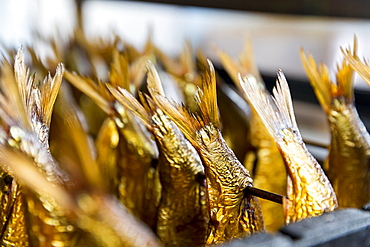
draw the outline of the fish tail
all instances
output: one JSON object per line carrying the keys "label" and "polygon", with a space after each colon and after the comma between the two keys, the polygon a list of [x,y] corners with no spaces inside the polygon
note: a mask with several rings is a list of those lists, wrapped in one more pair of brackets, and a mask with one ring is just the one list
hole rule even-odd
{"label": "fish tail", "polygon": [[214,126],[219,127],[220,123],[218,111],[217,100],[216,81],[216,77],[214,68],[210,60],[207,59],[209,70],[206,70],[205,76],[203,77],[202,88],[200,91],[199,89],[196,98],[196,100],[200,110],[200,115],[203,120],[202,122],[206,125],[212,123]]}
{"label": "fish tail", "polygon": [[[353,67],[348,63],[348,61],[344,58],[343,57],[342,66],[338,66],[338,71],[336,77],[337,83],[337,87],[338,87],[335,93],[338,95],[331,94],[334,96],[342,96],[346,99],[346,103],[353,103],[354,97],[354,71]],[[355,35],[353,43],[353,48],[351,52],[350,51],[351,55],[357,57],[357,39]],[[348,49],[349,51],[352,49]]]}
{"label": "fish tail", "polygon": [[74,72],[73,73],[67,70],[64,73],[64,78],[68,81],[75,87],[84,93],[92,99],[102,110],[108,114],[111,114],[112,111],[111,106],[111,96],[104,86],[103,83],[99,82],[98,84],[96,83],[92,80],[86,77],[81,76]]}
{"label": "fish tail", "polygon": [[150,129],[152,128],[151,123],[151,116],[149,112],[145,108],[132,94],[125,89],[123,89],[120,87],[115,88],[109,84],[106,84],[106,85],[108,89],[118,101],[122,104],[139,118],[149,130]]}
{"label": "fish tail", "polygon": [[238,73],[241,73],[243,77],[247,75],[251,75],[255,77],[258,81],[262,83],[262,78],[260,74],[254,58],[252,43],[250,39],[251,38],[247,38],[244,43],[244,50],[240,55],[238,61],[234,60],[225,52],[217,48],[216,47],[216,52],[219,58],[221,63],[226,70],[229,75],[238,88],[241,90],[239,81],[238,77]]}
{"label": "fish tail", "polygon": [[118,87],[118,86],[124,89],[128,90],[130,89],[129,66],[127,56],[127,54],[122,54],[117,50],[119,49],[114,49],[112,54],[113,60],[111,64],[111,69],[109,74],[110,82],[111,82],[113,86]]}
{"label": "fish tail", "polygon": [[[302,48],[300,52],[303,66],[309,79],[318,100],[325,111],[329,112],[332,101],[334,99],[342,98],[344,103],[347,104],[353,103],[354,97],[353,87],[354,79],[354,71],[352,67],[345,57],[342,62],[342,64],[337,66],[336,82],[331,81],[329,77],[329,71],[326,65],[322,64],[317,65],[312,55],[309,53],[307,58]],[[355,36],[352,52],[349,50],[347,50],[350,55],[357,58],[357,40]]]}
{"label": "fish tail", "polygon": [[180,129],[193,146],[198,146],[197,139],[197,132],[207,125],[211,124],[218,128],[219,124],[219,119],[216,98],[216,82],[215,71],[210,61],[208,59],[209,70],[207,70],[203,80],[202,90],[199,89],[196,100],[200,110],[199,114],[192,113],[184,106],[170,101],[165,97],[159,76],[154,66],[150,61],[148,64],[148,89],[153,99],[162,111],[171,118],[171,119]]}
{"label": "fish tail", "polygon": [[[347,61],[356,72],[364,79],[366,83],[370,85],[370,67],[368,61],[365,60],[362,62],[357,55],[358,54],[353,54],[350,49],[343,49],[341,46],[341,50],[344,55],[344,56]],[[356,42],[357,44],[356,35],[355,37],[355,45],[357,45]],[[354,51],[356,49],[355,47]]]}
{"label": "fish tail", "polygon": [[[28,75],[29,74],[24,62],[24,58],[22,49],[19,49],[16,56],[16,60],[14,64],[14,72],[11,64],[6,60],[1,62],[0,67],[0,84],[2,91],[0,94],[0,113],[1,117],[6,124],[10,126],[14,125],[18,125],[22,127],[27,130],[31,130],[31,123],[28,118],[26,106],[27,106],[26,97],[26,90],[19,90],[26,87],[28,81],[34,78],[30,79]],[[24,85],[20,84],[24,82]]]}
{"label": "fish tail", "polygon": [[249,80],[248,77],[243,78],[239,75],[240,83],[249,102],[253,106],[271,135],[277,140],[279,139],[279,132],[284,129],[293,129],[298,132],[297,124],[295,118],[291,96],[289,88],[283,72],[280,69],[277,74],[278,78],[277,83],[273,90],[273,97],[271,97],[264,87],[263,87],[255,80]]}
{"label": "fish tail", "polygon": [[318,100],[321,105],[326,112],[329,112],[330,108],[331,100],[332,84],[329,78],[329,71],[326,65],[322,64],[317,65],[312,55],[310,54],[306,55],[303,49],[301,48],[300,52],[302,63],[310,82],[311,86],[312,86]]}

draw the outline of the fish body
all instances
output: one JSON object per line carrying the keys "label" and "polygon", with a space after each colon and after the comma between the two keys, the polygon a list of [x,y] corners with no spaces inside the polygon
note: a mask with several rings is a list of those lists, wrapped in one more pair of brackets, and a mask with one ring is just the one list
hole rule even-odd
{"label": "fish body", "polygon": [[[347,61],[343,60],[341,68],[338,65],[338,70],[336,76],[336,82],[331,81],[329,78],[328,68],[324,65],[317,66],[312,56],[306,57],[302,50],[301,56],[306,72],[314,89],[316,95],[327,116],[330,128],[331,138],[328,157],[325,159],[324,167],[337,195],[339,207],[351,207],[360,208],[370,201],[370,136],[360,118],[354,104],[353,81],[354,71]],[[356,40],[355,42],[353,53],[347,51],[347,56],[356,57]]]}
{"label": "fish body", "polygon": [[[159,154],[158,170],[162,187],[161,198],[159,203],[156,230],[157,234],[165,246],[203,246],[205,243],[205,239],[207,228],[207,219],[205,195],[204,174],[204,170],[199,156],[194,148],[177,127],[154,103],[151,98],[147,97],[147,102],[142,106],[129,92],[119,88],[118,90],[108,86],[109,89],[117,99],[131,111],[136,114],[153,134],[158,145],[160,156]],[[141,99],[146,102],[144,98]]]}
{"label": "fish body", "polygon": [[[349,207],[360,208],[370,201],[370,137],[365,127],[359,117],[357,111],[353,105],[345,105],[338,103],[337,107],[333,107],[328,117],[330,125],[331,135],[331,143],[329,149],[329,154],[325,162],[325,167],[338,197],[338,203],[340,207]],[[333,102],[334,105],[338,102]]]}
{"label": "fish body", "polygon": [[333,210],[337,208],[337,201],[335,193],[327,177],[319,164],[308,151],[303,141],[297,126],[294,114],[289,88],[285,78],[280,70],[278,73],[278,82],[273,91],[274,97],[271,99],[265,90],[258,85],[255,81],[240,78],[243,89],[246,95],[272,136],[273,136],[284,161],[288,176],[287,187],[287,192],[288,198],[285,203],[285,223],[295,222],[306,218],[320,215],[324,212]]}
{"label": "fish body", "polygon": [[253,182],[248,172],[245,168],[237,159],[232,150],[227,147],[226,143],[223,139],[219,130],[212,125],[208,125],[201,129],[198,134],[198,142],[203,144],[199,152],[205,164],[206,170],[208,201],[208,205],[210,213],[210,220],[208,232],[207,244],[220,243],[236,237],[244,237],[260,231],[264,229],[260,207],[257,199],[251,196],[245,197],[243,191],[247,186],[253,186]]}
{"label": "fish body", "polygon": [[[283,159],[273,137],[265,126],[255,109],[251,106],[249,134],[250,147],[244,159],[244,163],[246,167],[251,173],[254,186],[261,189],[282,195],[286,195],[287,175]],[[254,80],[264,89],[265,85],[259,72],[253,57],[253,51],[251,43],[248,39],[245,43],[243,52],[240,55],[238,61],[233,60],[229,55],[217,49],[217,53],[223,66],[235,84],[238,88],[240,92],[243,92],[238,76],[239,72],[242,77],[248,76],[249,80]],[[264,199],[259,199],[263,213],[265,226],[267,231],[277,231],[284,223],[284,211],[281,205],[275,203]]]}
{"label": "fish body", "polygon": [[156,167],[158,153],[156,145],[150,138],[145,128],[132,113],[124,109],[120,109],[120,118],[115,118],[115,122],[118,127],[120,142],[118,143],[119,153],[119,157],[117,170],[119,178],[119,182],[118,193],[120,201],[135,215],[141,219],[151,227],[154,228],[155,224],[156,212],[160,196],[161,190],[158,171]]}
{"label": "fish body", "polygon": [[0,187],[1,185],[0,196],[1,203],[0,218],[1,234],[0,236],[1,246],[12,246],[17,247],[26,246],[30,246],[30,241],[28,231],[28,226],[25,219],[26,211],[23,194],[18,184],[11,175],[1,170],[0,180]]}
{"label": "fish body", "polygon": [[102,177],[108,178],[104,182],[106,188],[109,193],[116,194],[116,185],[118,184],[117,169],[117,159],[119,158],[118,153],[119,134],[116,125],[112,119],[107,118],[102,125],[98,135],[96,139],[95,144],[97,151],[97,161],[96,161],[100,168]]}
{"label": "fish body", "polygon": [[[116,152],[116,178],[113,180],[117,181],[116,188],[116,193],[121,202],[126,206],[129,211],[153,228],[155,227],[156,210],[160,196],[160,188],[159,175],[156,166],[158,155],[157,147],[151,139],[151,135],[132,113],[127,111],[110,93],[101,82],[97,83],[87,78],[66,71],[65,76],[68,81],[87,95],[113,120],[117,127],[118,139],[117,147],[111,151]],[[126,89],[130,89],[130,84],[132,77],[136,77],[130,71],[130,67],[126,57],[120,54],[116,50],[110,72],[110,79],[113,85],[118,85]]]}
{"label": "fish body", "polygon": [[159,110],[152,116],[154,124],[154,132],[164,158],[164,162],[159,162],[158,167],[162,189],[162,194],[158,209],[158,215],[156,231],[161,240],[168,246],[204,246],[207,227],[207,219],[205,193],[205,181],[200,176],[205,173],[198,154],[191,144],[187,141],[175,124]]}
{"label": "fish body", "polygon": [[[1,138],[1,149],[12,147],[10,148],[20,151],[32,159],[35,167],[47,177],[48,181],[53,182],[61,186],[71,188],[74,186],[65,172],[60,168],[58,163],[53,158],[50,152],[49,145],[49,131],[50,123],[53,107],[62,79],[64,70],[62,63],[58,66],[54,77],[47,76],[43,82],[35,83],[34,78],[29,76],[29,72],[24,62],[24,57],[22,49],[19,49],[15,58],[14,67],[14,72],[9,62],[4,62],[1,67],[1,77],[0,81],[2,90],[0,108],[2,121]],[[55,204],[54,200],[47,196],[31,192],[27,188],[22,188],[22,193],[27,211],[26,215],[30,244],[37,246],[52,246],[56,243],[67,247],[71,242],[76,229],[67,227],[70,223],[65,217],[65,212]]]}
{"label": "fish body", "polygon": [[199,93],[199,97],[197,101],[200,109],[200,115],[192,115],[187,110],[180,106],[171,104],[165,97],[161,88],[159,79],[155,72],[155,67],[151,65],[149,73],[156,79],[148,80],[148,89],[157,105],[168,115],[181,130],[199,153],[205,167],[207,190],[207,204],[210,221],[209,219],[207,238],[206,244],[214,244],[226,242],[236,237],[244,237],[256,232],[264,230],[263,222],[258,200],[252,196],[244,196],[243,189],[248,186],[252,186],[252,181],[247,170],[237,159],[235,155],[232,151],[226,144],[219,129],[219,122],[216,98],[216,90],[215,71],[209,61],[210,70],[206,74],[203,84],[203,91]]}

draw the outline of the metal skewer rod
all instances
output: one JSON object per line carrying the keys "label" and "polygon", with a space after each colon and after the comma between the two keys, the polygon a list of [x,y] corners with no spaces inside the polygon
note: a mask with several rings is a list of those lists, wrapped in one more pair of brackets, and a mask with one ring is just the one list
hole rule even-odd
{"label": "metal skewer rod", "polygon": [[270,192],[253,187],[246,187],[248,188],[244,189],[244,194],[247,195],[251,195],[264,199],[277,203],[282,204],[284,199],[289,199],[285,196],[284,196]]}
{"label": "metal skewer rod", "polygon": [[328,149],[328,145],[326,145],[322,143],[321,143],[311,140],[303,139],[305,140],[303,140],[306,145],[309,145],[321,148]]}

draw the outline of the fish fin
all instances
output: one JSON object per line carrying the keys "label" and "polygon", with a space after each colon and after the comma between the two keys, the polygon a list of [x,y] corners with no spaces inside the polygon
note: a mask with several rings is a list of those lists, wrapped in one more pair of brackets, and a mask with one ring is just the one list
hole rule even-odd
{"label": "fish fin", "polygon": [[[344,103],[348,104],[353,102],[354,98],[353,86],[354,80],[354,71],[352,67],[345,57],[343,60],[341,66],[337,65],[336,83],[330,80],[329,76],[329,72],[327,66],[323,64],[317,65],[312,55],[310,53],[307,58],[302,48],[301,51],[301,58],[304,68],[316,95],[320,103],[325,111],[329,112],[332,99],[340,97],[344,99]],[[354,41],[353,49],[351,52],[348,48],[348,54],[354,57],[357,57],[357,40],[355,36]]]}
{"label": "fish fin", "polygon": [[317,65],[312,55],[308,53],[308,58],[301,47],[300,53],[303,66],[309,79],[310,83],[313,88],[317,98],[323,108],[327,113],[330,109],[331,99],[331,93],[332,89],[331,88],[333,84],[330,80],[329,75],[329,71],[326,65],[321,63]]}
{"label": "fish fin", "polygon": [[370,67],[369,62],[364,59],[364,61],[362,62],[357,55],[352,53],[350,50],[351,49],[345,49],[341,48],[342,53],[343,53],[345,58],[355,71],[364,79],[366,83],[370,85]]}
{"label": "fish fin", "polygon": [[71,84],[91,98],[102,110],[108,114],[112,113],[111,112],[111,105],[112,97],[102,83],[97,84],[92,80],[86,77],[81,76],[74,72],[73,73],[66,70],[64,74],[64,76]]}
{"label": "fish fin", "polygon": [[186,40],[185,43],[183,52],[180,54],[179,59],[180,64],[182,65],[185,72],[188,73],[192,74],[196,74],[195,69],[196,65],[194,60],[193,51],[191,46],[191,42],[188,40]]}
{"label": "fish fin", "polygon": [[64,72],[64,68],[63,64],[59,63],[56,69],[55,76],[51,78],[50,74],[46,77],[40,87],[41,100],[40,104],[41,103],[39,107],[42,113],[42,120],[46,126],[50,127],[51,116],[52,114],[54,104],[59,92],[61,85],[63,77]]}
{"label": "fish fin", "polygon": [[[180,111],[188,117],[195,120],[200,123],[203,128],[205,124],[206,125],[212,123],[214,126],[219,127],[220,123],[218,112],[217,102],[216,79],[215,71],[213,66],[209,59],[207,61],[209,68],[206,72],[203,80],[202,89],[199,89],[196,98],[197,103],[199,107],[200,111],[199,115],[197,117],[193,114],[189,113],[185,108],[186,107],[173,103],[171,104],[176,107]],[[165,96],[165,95],[159,76],[153,64],[148,60],[148,89],[152,95],[153,99],[155,94],[159,100]],[[156,103],[161,106],[157,101]],[[202,119],[202,121],[198,120]]]}
{"label": "fish fin", "polygon": [[222,65],[225,69],[229,75],[240,91],[243,91],[241,87],[238,75],[240,72],[242,77],[249,76],[250,79],[252,75],[258,82],[263,83],[262,78],[258,70],[253,54],[252,44],[250,39],[246,39],[244,45],[244,49],[240,55],[238,61],[234,60],[226,53],[217,48],[216,47],[216,52],[219,58]]}
{"label": "fish fin", "polygon": [[111,69],[109,74],[109,78],[111,83],[114,87],[119,87],[124,89],[129,90],[130,85],[129,70],[129,65],[127,59],[127,54],[122,54],[117,50],[119,49],[114,49],[112,54],[113,60],[111,64]]}
{"label": "fish fin", "polygon": [[240,66],[238,66],[237,62],[236,62],[225,52],[217,48],[216,47],[216,51],[218,58],[219,58],[222,65],[225,69],[230,77],[234,83],[238,84],[238,73],[240,73]]}
{"label": "fish fin", "polygon": [[30,92],[32,90],[22,90],[23,86],[18,83],[21,82],[25,84],[24,86],[32,84],[26,82],[33,80],[33,78],[28,76],[28,71],[25,66],[24,61],[23,52],[20,48],[16,56],[16,61],[14,65],[14,73],[12,67],[8,61],[3,61],[1,65],[1,70],[0,85],[1,89],[0,98],[0,113],[1,117],[9,127],[15,125],[29,131],[31,130],[31,123],[27,114],[27,108],[26,110],[27,102],[26,103],[27,96],[27,92]]}
{"label": "fish fin", "polygon": [[220,128],[220,123],[218,111],[217,101],[216,78],[214,67],[209,59],[207,59],[208,67],[204,76],[202,84],[202,89],[198,90],[198,94],[196,96],[196,101],[199,107],[200,111],[200,115],[206,125],[207,124],[211,123],[218,128]]}
{"label": "fish fin", "polygon": [[[335,93],[336,94],[332,93],[333,96],[343,96],[345,99],[346,103],[353,103],[354,99],[354,86],[353,88],[354,82],[354,70],[352,66],[348,63],[347,59],[343,58],[342,64],[341,68],[338,64],[337,69],[336,79],[337,81],[337,88]],[[353,47],[352,51],[349,47],[350,54],[353,56],[357,56],[357,39],[355,35],[353,43]]]}
{"label": "fish fin", "polygon": [[143,107],[135,97],[128,91],[119,87],[115,88],[109,84],[107,83],[106,85],[108,89],[118,101],[122,104],[140,119],[145,125],[148,129],[151,129],[151,117],[147,110]]}
{"label": "fish fin", "polygon": [[357,56],[353,56],[350,51],[346,49],[341,51],[343,52],[345,57],[350,64],[353,68],[365,81],[367,83],[370,85],[370,66],[368,62],[369,61],[364,60],[363,63]]}
{"label": "fish fin", "polygon": [[294,114],[290,91],[283,72],[280,69],[277,74],[278,78],[277,83],[273,90],[273,98],[269,95],[265,88],[260,85],[256,80],[249,80],[247,76],[243,79],[239,74],[239,79],[247,99],[254,108],[270,133],[277,141],[279,138],[279,131],[288,128],[294,129],[298,131],[297,125]]}
{"label": "fish fin", "polygon": [[247,69],[248,73],[253,75],[259,82],[262,82],[262,78],[259,72],[255,59],[254,55],[252,42],[250,38],[246,38],[245,42],[244,43],[244,49],[242,53],[240,55],[239,59],[242,67]]}
{"label": "fish fin", "polygon": [[177,125],[186,137],[193,145],[197,145],[196,138],[196,131],[202,128],[203,125],[200,123],[199,118],[196,118],[195,115],[189,112],[184,105],[181,105],[175,102],[171,102],[165,97],[161,82],[158,74],[153,64],[148,60],[148,90],[151,96],[155,103],[165,114],[169,116],[172,121]]}

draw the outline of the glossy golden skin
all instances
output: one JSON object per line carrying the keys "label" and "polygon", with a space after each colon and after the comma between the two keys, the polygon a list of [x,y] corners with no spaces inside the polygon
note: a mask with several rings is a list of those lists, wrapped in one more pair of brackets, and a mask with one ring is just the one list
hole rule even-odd
{"label": "glossy golden skin", "polygon": [[157,105],[168,115],[181,130],[198,152],[203,162],[206,174],[207,192],[207,203],[210,220],[209,220],[207,238],[206,244],[216,244],[225,242],[237,237],[244,237],[256,232],[264,230],[262,214],[258,201],[255,197],[251,196],[245,197],[243,190],[248,186],[252,186],[252,180],[247,170],[237,159],[235,155],[225,142],[218,127],[219,125],[218,109],[216,99],[216,84],[215,71],[209,60],[208,63],[209,69],[207,69],[203,82],[202,89],[198,94],[197,103],[200,109],[200,115],[193,115],[185,108],[175,104],[172,104],[165,98],[159,77],[153,65],[149,65],[148,84],[148,89]]}
{"label": "glossy golden skin", "polygon": [[325,175],[320,165],[307,150],[297,130],[291,129],[283,129],[280,133],[280,138],[277,142],[285,162],[289,176],[288,181],[288,196],[285,215],[285,222],[287,223],[295,222],[310,217],[318,216],[325,212],[332,211],[338,207],[336,196],[328,178]]}
{"label": "glossy golden skin", "polygon": [[212,125],[206,126],[197,133],[198,141],[201,145],[198,150],[204,162],[206,172],[208,200],[208,209],[210,213],[210,218],[207,241],[207,244],[215,244],[224,242],[236,237],[244,237],[257,232],[264,230],[262,214],[258,201],[255,197],[251,196],[245,197],[243,191],[248,186],[253,186],[249,173],[237,159],[232,151],[228,148],[219,131]]}
{"label": "glossy golden skin", "polygon": [[[71,224],[66,217],[64,210],[59,207],[52,197],[37,194],[25,188],[22,189],[27,209],[27,223],[29,228],[30,244],[37,246],[53,246],[53,244],[58,244],[61,246],[70,246],[73,239],[76,234],[76,229],[73,227],[67,227]],[[57,164],[50,154],[34,137],[34,133],[26,133],[16,127],[12,127],[14,130],[10,132],[8,143],[11,143],[11,147],[24,153],[34,161],[34,165],[43,173],[48,180],[62,186],[67,186],[71,182],[57,166]]]}
{"label": "glossy golden skin", "polygon": [[[117,159],[115,181],[116,193],[121,202],[136,216],[153,228],[155,227],[156,211],[160,196],[160,190],[159,175],[156,166],[158,154],[157,148],[155,144],[151,139],[151,135],[132,113],[127,111],[113,96],[103,84],[99,82],[97,83],[90,79],[66,71],[65,75],[66,79],[86,94],[113,120],[116,125],[118,133],[118,141],[116,151]],[[116,63],[120,63],[115,68],[122,66],[126,61],[122,58]],[[112,81],[120,81],[116,78],[120,78],[117,73],[112,71],[112,75],[117,75]],[[129,76],[124,82],[129,83]],[[121,76],[124,71],[119,70]],[[129,87],[129,84],[125,86]]]}
{"label": "glossy golden skin", "polygon": [[341,208],[349,207],[360,208],[370,201],[370,137],[365,127],[359,117],[355,107],[351,104],[344,104],[341,99],[334,99],[328,117],[331,134],[331,143],[329,149],[329,155],[325,162],[325,166],[329,179],[330,179],[338,198],[338,203]]}
{"label": "glossy golden skin", "polygon": [[[266,128],[255,110],[252,110],[251,129],[251,139],[253,146],[258,150],[254,151],[250,151],[247,155],[245,163],[246,167],[249,171],[253,171],[252,175],[254,186],[261,189],[282,195],[286,195],[287,177],[286,169],[280,152],[273,138]],[[282,206],[276,203],[262,199],[259,200],[263,214],[265,225],[267,231],[276,231],[284,225],[284,210]]]}
{"label": "glossy golden skin", "polygon": [[30,238],[32,245],[43,247],[52,246],[73,246],[74,238],[78,237],[78,230],[73,225],[72,221],[68,220],[66,216],[66,212],[56,203],[55,199],[47,195],[39,194],[41,195],[35,195],[35,193],[29,190],[25,190],[27,191],[26,199],[27,203],[27,209],[29,216]]}
{"label": "glossy golden skin", "polygon": [[155,226],[156,212],[158,206],[161,190],[158,172],[156,168],[157,152],[156,146],[150,139],[143,126],[136,120],[132,114],[123,109],[120,113],[120,118],[115,119],[119,134],[120,141],[118,144],[118,150],[119,154],[117,172],[119,181],[118,194],[120,201],[136,216],[142,220],[152,228]]}
{"label": "glossy golden skin", "polygon": [[[48,140],[51,115],[56,96],[63,76],[63,65],[58,66],[54,77],[47,76],[44,81],[40,83],[36,83],[32,77],[29,77],[29,73],[25,65],[23,53],[20,48],[15,58],[14,67],[14,73],[8,61],[3,63],[1,69],[1,80],[2,100],[0,106],[2,112],[1,141],[1,148],[11,147],[12,149],[21,151],[33,160],[34,165],[49,181],[62,186],[69,187],[74,187],[65,172],[61,170],[56,162],[53,158],[50,153]],[[27,221],[29,232],[29,237],[31,245],[40,246],[51,246],[55,243],[68,246],[71,242],[75,229],[65,230],[69,224],[63,211],[55,205],[53,200],[47,197],[42,197],[23,188],[22,191],[27,207]]]}
{"label": "glossy golden skin", "polygon": [[156,232],[159,237],[165,246],[203,246],[205,242],[207,226],[208,222],[205,195],[205,179],[204,170],[199,156],[194,148],[177,127],[154,103],[152,99],[148,96],[147,98],[141,97],[142,103],[139,103],[132,94],[125,90],[107,85],[108,88],[116,98],[140,119],[153,134],[156,140],[160,153],[158,167],[162,189],[161,197],[158,209],[158,214],[156,228]]}
{"label": "glossy golden skin", "polygon": [[116,176],[117,172],[117,160],[119,159],[118,152],[119,134],[116,125],[112,119],[107,118],[102,125],[96,140],[95,144],[97,151],[97,157],[96,161],[101,171],[101,176],[105,178],[104,185],[109,193],[116,194],[117,190],[116,185],[118,184],[119,178]]}
{"label": "glossy golden skin", "polygon": [[26,212],[26,208],[24,202],[24,197],[17,182],[10,175],[3,171],[1,171],[0,180],[0,200],[1,204],[0,217],[0,224],[1,228],[0,243],[1,246],[16,246],[14,247],[30,246],[29,241],[28,227],[27,226],[25,216]]}
{"label": "glossy golden skin", "polygon": [[[251,147],[248,151],[244,160],[244,163],[248,171],[251,171],[251,175],[253,179],[254,187],[282,195],[286,195],[287,177],[284,162],[273,138],[264,125],[260,117],[252,106],[251,108],[249,136],[245,135],[245,138],[249,137]],[[244,49],[240,54],[238,60],[232,59],[229,55],[217,49],[217,53],[223,66],[228,73],[240,92],[243,92],[238,77],[239,72],[242,77],[247,76],[251,80],[257,81],[261,87],[266,88],[261,77],[253,57],[253,51],[251,43],[248,39],[244,44]],[[276,203],[263,199],[259,200],[263,213],[265,226],[267,231],[277,231],[284,223],[284,211],[282,206]]]}
{"label": "glossy golden skin", "polygon": [[303,64],[311,84],[320,103],[327,116],[329,124],[331,137],[331,142],[329,148],[329,154],[324,164],[325,169],[337,195],[339,207],[351,207],[360,208],[370,201],[370,136],[358,115],[357,111],[354,104],[354,69],[359,72],[361,76],[366,78],[366,69],[356,55],[357,47],[357,41],[355,37],[352,51],[348,48],[345,53],[346,59],[343,59],[341,66],[337,66],[336,78],[336,82],[331,81],[329,77],[329,71],[326,65],[322,64],[317,65],[312,55],[306,56],[301,49],[301,56]]}
{"label": "glossy golden skin", "polygon": [[337,208],[337,201],[335,193],[327,177],[319,164],[308,151],[303,142],[295,119],[292,100],[287,82],[283,73],[279,69],[277,84],[273,90],[273,97],[271,97],[266,90],[258,85],[257,81],[246,78],[240,78],[240,82],[246,95],[275,141],[283,158],[286,167],[288,178],[287,194],[289,199],[285,199],[285,223],[295,222],[306,218],[320,215],[324,212],[331,211]]}
{"label": "glossy golden skin", "polygon": [[152,117],[153,123],[153,131],[159,144],[163,159],[160,159],[158,166],[162,187],[162,194],[158,210],[158,216],[156,232],[159,237],[165,246],[202,246],[205,244],[208,218],[206,209],[205,188],[204,170],[199,157],[195,150],[171,120],[162,112],[162,111],[157,110]]}

